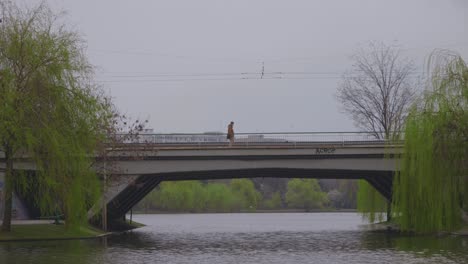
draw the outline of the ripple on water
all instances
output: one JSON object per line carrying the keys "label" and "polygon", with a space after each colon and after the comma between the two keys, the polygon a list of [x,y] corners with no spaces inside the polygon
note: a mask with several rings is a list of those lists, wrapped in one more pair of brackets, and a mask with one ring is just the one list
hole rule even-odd
{"label": "ripple on water", "polygon": [[0,244],[0,263],[111,263],[115,264],[128,263],[313,263],[468,263],[468,239],[459,237],[410,237],[392,234],[368,232],[359,228],[362,224],[360,216],[353,214],[317,214],[210,214],[188,215],[160,215],[136,216],[134,220],[147,224],[144,228],[110,237],[104,240],[21,243],[8,243]]}

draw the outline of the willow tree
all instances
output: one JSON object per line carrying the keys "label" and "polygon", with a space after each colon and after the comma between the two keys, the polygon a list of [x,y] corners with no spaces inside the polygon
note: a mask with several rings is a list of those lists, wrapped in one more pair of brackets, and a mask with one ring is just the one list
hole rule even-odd
{"label": "willow tree", "polygon": [[[377,139],[390,140],[399,138],[399,133],[403,127],[410,108],[416,96],[416,85],[411,77],[414,70],[414,63],[407,58],[402,57],[398,48],[375,42],[370,42],[366,48],[361,48],[352,56],[353,64],[352,70],[343,76],[343,80],[338,89],[337,98],[342,105],[344,112],[350,116],[358,128],[368,132]],[[390,203],[370,185],[362,179],[359,183],[358,210],[371,220],[381,219],[382,211],[387,211],[387,219],[390,220]]]}
{"label": "willow tree", "polygon": [[[35,199],[43,214],[50,214],[59,209],[65,216],[67,226],[75,226],[86,220],[86,211],[99,193],[99,182],[91,166],[93,153],[104,138],[108,127],[112,125],[114,115],[110,103],[91,81],[92,68],[83,54],[84,44],[78,34],[61,23],[63,16],[55,13],[43,3],[31,8],[21,8],[9,1],[1,3],[4,16],[0,25],[0,149],[4,153],[6,165],[5,175],[3,231],[11,231],[12,194],[15,189],[35,195]],[[26,157],[35,162],[34,177],[18,172],[14,166],[15,158]]]}
{"label": "willow tree", "polygon": [[413,108],[406,124],[404,154],[400,172],[396,178],[394,186],[393,207],[398,216],[397,220],[403,230],[410,230],[423,233],[444,230],[448,231],[456,229],[461,224],[463,208],[467,209],[468,201],[468,67],[461,57],[447,51],[438,51],[433,54],[429,64],[432,75],[431,81],[428,85],[428,90],[422,102]]}

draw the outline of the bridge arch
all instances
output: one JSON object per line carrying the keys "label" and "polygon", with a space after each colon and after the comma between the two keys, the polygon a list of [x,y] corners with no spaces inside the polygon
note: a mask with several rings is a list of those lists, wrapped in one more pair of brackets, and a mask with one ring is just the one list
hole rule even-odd
{"label": "bridge arch", "polygon": [[386,199],[390,200],[392,195],[393,176],[398,162],[399,148],[388,148],[382,145],[360,146],[338,146],[295,148],[234,148],[176,149],[160,149],[152,155],[147,153],[139,159],[126,159],[120,155],[115,156],[115,162],[123,173],[118,176],[124,179],[130,177],[131,179],[124,182],[107,200],[108,219],[120,219],[162,181],[203,180],[216,179],[251,178],[306,178],[329,179],[365,179],[382,194]]}

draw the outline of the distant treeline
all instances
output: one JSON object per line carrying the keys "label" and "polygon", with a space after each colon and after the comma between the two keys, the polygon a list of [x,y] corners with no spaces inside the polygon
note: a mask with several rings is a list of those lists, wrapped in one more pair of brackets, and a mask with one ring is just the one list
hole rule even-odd
{"label": "distant treeline", "polygon": [[252,211],[259,209],[266,210],[277,210],[290,209],[311,210],[335,208],[356,208],[356,182],[343,180],[325,180],[319,181],[315,179],[234,179],[232,180],[204,181],[187,181],[163,182],[142,200],[134,209],[143,212],[229,212]]}

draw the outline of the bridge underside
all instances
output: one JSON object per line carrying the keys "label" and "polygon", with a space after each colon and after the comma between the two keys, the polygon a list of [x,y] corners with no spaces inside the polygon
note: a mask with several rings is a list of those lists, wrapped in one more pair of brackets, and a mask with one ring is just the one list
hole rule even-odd
{"label": "bridge underside", "polygon": [[[245,134],[242,139],[237,137],[234,147],[226,147],[225,135],[221,135],[222,142],[211,142],[212,135],[201,135],[203,140],[196,140],[200,135],[181,135],[183,141],[179,142],[174,135],[158,136],[154,134],[154,144],[127,143],[111,148],[105,160],[96,156],[96,161],[93,165],[98,174],[105,173],[112,176],[106,185],[106,190],[101,200],[88,211],[88,219],[96,219],[105,202],[109,223],[121,218],[162,181],[201,180],[243,178],[311,178],[334,179],[365,179],[389,201],[392,196],[393,173],[398,170],[400,156],[402,152],[400,143],[375,140],[374,135],[369,139],[365,133],[359,136],[360,140],[345,134],[340,133],[326,139],[318,134],[296,133],[285,135],[278,133],[267,134]],[[17,157],[14,164],[14,169],[35,171],[37,169],[33,160],[26,157]],[[5,169],[5,155],[0,151],[0,172]]]}
{"label": "bridge underside", "polygon": [[393,171],[349,170],[321,169],[273,168],[256,168],[254,169],[213,170],[203,171],[176,172],[140,175],[109,202],[107,206],[108,214],[108,218],[110,222],[116,219],[122,219],[128,211],[140,201],[162,181],[204,180],[221,179],[248,178],[305,178],[328,179],[365,179],[388,200],[391,200],[392,195]]}

